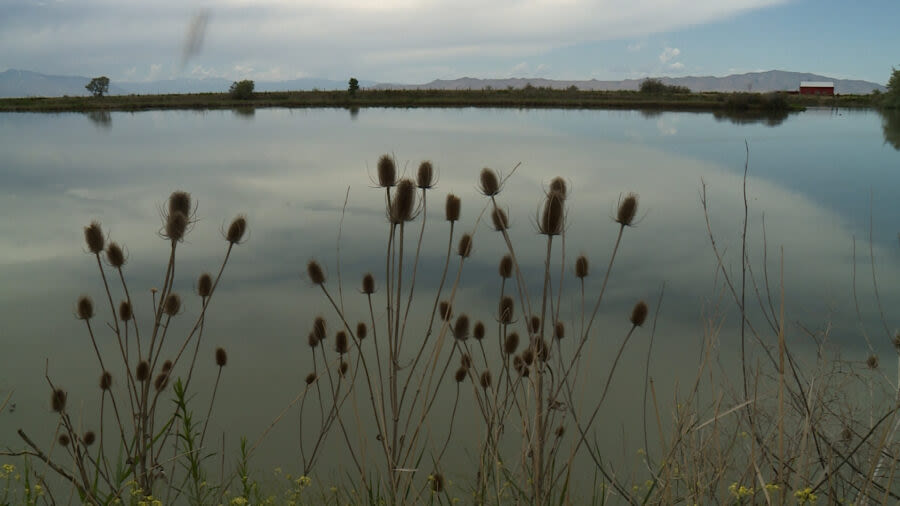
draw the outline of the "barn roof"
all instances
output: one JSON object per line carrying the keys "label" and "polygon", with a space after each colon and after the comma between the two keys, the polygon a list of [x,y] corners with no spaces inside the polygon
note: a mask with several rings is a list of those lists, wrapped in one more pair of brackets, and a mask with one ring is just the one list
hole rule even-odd
{"label": "barn roof", "polygon": [[801,87],[829,87],[833,88],[835,83],[831,82],[826,82],[806,81],[802,81],[800,84]]}

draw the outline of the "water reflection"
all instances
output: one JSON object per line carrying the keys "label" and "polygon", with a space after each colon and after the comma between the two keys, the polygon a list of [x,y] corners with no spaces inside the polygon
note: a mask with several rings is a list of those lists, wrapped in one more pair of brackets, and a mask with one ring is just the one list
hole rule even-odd
{"label": "water reflection", "polygon": [[108,130],[112,128],[112,119],[110,111],[104,110],[97,110],[93,111],[89,111],[85,113],[90,121],[99,129]]}
{"label": "water reflection", "polygon": [[775,127],[781,125],[789,116],[789,111],[751,111],[729,110],[723,110],[713,112],[714,118],[718,121],[723,122],[727,121],[735,125],[740,125],[761,124],[770,127]]}
{"label": "water reflection", "polygon": [[232,109],[234,116],[240,118],[249,120],[254,118],[257,110],[253,107],[239,107]]}
{"label": "water reflection", "polygon": [[[384,270],[377,257],[387,241],[382,192],[372,189],[366,171],[381,152],[395,151],[403,167],[415,167],[420,159],[432,159],[442,177],[428,204],[429,228],[423,242],[423,266],[417,282],[425,298],[437,287],[447,228],[440,219],[443,194],[453,191],[464,199],[461,226],[471,230],[485,200],[474,190],[478,169],[486,165],[505,170],[523,162],[500,196],[509,210],[517,253],[530,279],[542,279],[542,248],[532,223],[544,184],[557,174],[574,183],[566,254],[587,253],[598,266],[606,261],[617,231],[610,217],[621,192],[638,191],[645,214],[640,226],[627,231],[596,328],[602,329],[590,358],[601,369],[615,356],[619,330],[636,298],[654,299],[661,281],[668,281],[653,369],[667,384],[659,397],[673,398],[674,378],[691,379],[706,309],[716,294],[715,266],[696,196],[701,179],[708,185],[712,209],[711,224],[733,267],[743,213],[740,172],[747,133],[765,132],[754,146],[754,164],[749,186],[751,261],[761,262],[762,212],[766,214],[771,273],[777,272],[776,248],[784,245],[786,297],[792,321],[828,322],[850,359],[868,353],[858,338],[855,315],[832,311],[847,306],[851,239],[865,232],[854,219],[868,216],[867,193],[847,196],[850,183],[876,187],[874,210],[895,209],[893,191],[900,181],[898,152],[880,149],[880,117],[799,114],[773,135],[765,128],[736,128],[734,122],[697,113],[632,114],[615,111],[369,109],[350,143],[344,131],[355,116],[339,109],[297,110],[264,109],[254,113],[254,128],[247,130],[238,111],[116,113],[116,142],[85,128],[80,115],[0,115],[0,223],[0,320],[0,389],[15,389],[17,410],[0,417],[0,448],[14,443],[16,426],[52,433],[42,374],[45,357],[50,359],[51,372],[73,392],[95,392],[96,380],[82,325],[71,316],[73,300],[82,292],[105,298],[94,266],[82,251],[82,226],[95,218],[129,249],[128,275],[146,308],[164,265],[167,244],[158,238],[160,201],[177,187],[192,191],[200,205],[197,226],[181,251],[176,290],[191,295],[195,276],[222,260],[220,226],[237,211],[249,214],[251,238],[235,252],[209,317],[208,340],[200,354],[210,358],[215,346],[225,346],[232,355],[210,431],[227,434],[232,449],[241,435],[256,437],[295,395],[311,365],[304,338],[312,316],[329,311],[319,292],[299,275],[307,258],[316,257],[335,275],[336,240],[346,190],[350,187],[340,251],[347,309],[355,315],[366,314],[355,288],[363,272]],[[497,290],[496,264],[505,245],[482,226],[476,229],[475,251],[464,272],[459,297],[475,317],[489,322]],[[623,358],[622,375],[611,390],[602,430],[618,435],[621,424],[632,424],[642,408],[630,386],[642,382],[648,341],[636,339]],[[255,462],[263,469],[294,462],[297,426],[286,422],[275,431]],[[875,256],[883,279],[900,279],[900,259],[893,234],[884,241],[876,221]],[[880,295],[885,307],[900,304],[900,287],[886,283]],[[678,135],[659,136],[659,119],[678,120]],[[733,350],[737,341],[727,324],[722,330],[722,349]],[[820,200],[825,190],[841,193],[845,208]],[[842,158],[854,161],[853,170],[823,171]],[[195,380],[209,386],[216,375],[206,366]],[[607,437],[600,443],[620,450],[624,442]],[[562,318],[575,322],[575,311],[567,309]],[[473,420],[460,434],[479,430]],[[889,343],[875,343],[880,351],[890,351]],[[628,448],[642,448],[643,442],[628,441]],[[463,444],[454,458],[465,461]],[[344,455],[336,437],[337,458]]]}
{"label": "water reflection", "polygon": [[900,150],[900,109],[887,110],[886,109],[881,111],[884,142],[894,147],[895,149]]}
{"label": "water reflection", "polygon": [[356,106],[351,106],[349,109],[350,116],[351,120],[355,120],[358,119],[360,108]]}

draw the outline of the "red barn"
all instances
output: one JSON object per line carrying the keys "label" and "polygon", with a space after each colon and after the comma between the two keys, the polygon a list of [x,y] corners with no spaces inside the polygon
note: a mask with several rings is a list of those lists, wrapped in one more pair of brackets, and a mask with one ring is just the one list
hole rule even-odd
{"label": "red barn", "polygon": [[827,95],[831,96],[834,95],[834,82],[813,82],[805,81],[800,83],[799,94],[804,95]]}

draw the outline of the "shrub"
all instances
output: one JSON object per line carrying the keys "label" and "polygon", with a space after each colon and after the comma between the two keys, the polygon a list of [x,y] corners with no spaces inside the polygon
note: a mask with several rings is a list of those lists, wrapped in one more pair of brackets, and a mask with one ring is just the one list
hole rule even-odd
{"label": "shrub", "polygon": [[229,94],[233,99],[244,100],[252,99],[255,85],[253,80],[243,80],[239,81],[233,82],[229,90]]}
{"label": "shrub", "polygon": [[348,83],[348,92],[351,96],[355,96],[356,93],[359,89],[359,84],[358,80],[354,77],[351,77]]}
{"label": "shrub", "polygon": [[667,85],[658,79],[648,78],[641,82],[640,89],[640,93],[651,94],[685,94],[690,93],[690,89],[684,86],[672,85]]}

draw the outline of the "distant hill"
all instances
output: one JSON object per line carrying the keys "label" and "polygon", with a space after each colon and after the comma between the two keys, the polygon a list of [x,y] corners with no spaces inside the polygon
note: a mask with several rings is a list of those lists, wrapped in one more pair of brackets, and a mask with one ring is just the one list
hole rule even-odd
{"label": "distant hill", "polygon": [[[67,95],[72,96],[85,96],[89,94],[84,87],[92,78],[81,76],[63,76],[47,75],[29,71],[11,69],[0,73],[0,98],[40,96],[50,97]],[[143,82],[111,81],[109,95],[137,94],[168,94],[222,92],[227,91],[233,81],[222,78],[178,78]],[[319,89],[324,90],[346,90],[347,82],[343,81],[315,78],[304,78],[284,81],[255,81],[255,91],[282,91]],[[360,86],[369,87],[377,83],[371,81],[360,81]]]}
{"label": "distant hill", "polygon": [[[835,83],[835,92],[841,94],[867,94],[875,90],[886,91],[885,87],[876,83],[859,80],[844,80],[808,73],[802,73],[772,70],[774,71],[750,73],[720,77],[709,76],[695,77],[659,77],[666,84],[684,86],[696,92],[707,91],[729,92],[740,91],[750,91],[759,92],[797,90],[801,81],[831,81]],[[418,85],[396,84],[379,84],[374,87],[380,89],[483,89],[489,87],[497,89],[504,89],[508,87],[521,88],[529,84],[536,87],[565,88],[575,86],[583,90],[638,90],[643,79],[631,79],[619,81],[581,80],[555,80],[538,78],[481,79],[465,77],[451,80],[437,80]]]}
{"label": "distant hill", "polygon": [[[88,77],[78,76],[59,76],[47,75],[28,71],[11,69],[0,73],[0,97],[4,98],[13,97],[42,96],[86,96],[90,94],[84,87],[92,80]],[[114,84],[110,84],[110,93],[123,93],[122,89]]]}
{"label": "distant hill", "polygon": [[[659,78],[663,83],[685,86],[694,91],[751,91],[760,92],[786,90],[797,90],[801,81],[833,81],[838,94],[866,94],[875,90],[886,91],[885,87],[876,83],[858,80],[842,80],[814,74],[779,71],[769,71],[719,77],[708,76],[700,77]],[[529,84],[538,87],[565,88],[572,86],[585,90],[637,90],[644,79],[631,79],[619,81],[579,80],[555,80],[538,78],[482,79],[464,77],[451,80],[437,80],[424,84],[379,84],[372,81],[360,81],[360,87],[379,89],[483,89],[488,87],[503,89],[508,87],[521,88]],[[0,98],[38,96],[84,96],[89,94],[84,87],[92,78],[81,76],[56,76],[21,70],[8,70],[0,74]],[[178,78],[174,79],[143,82],[111,81],[110,95],[133,94],[160,94],[226,92],[233,81],[222,78]],[[305,78],[285,81],[255,81],[256,91],[327,90],[344,90],[348,87],[345,81],[314,78]]]}

